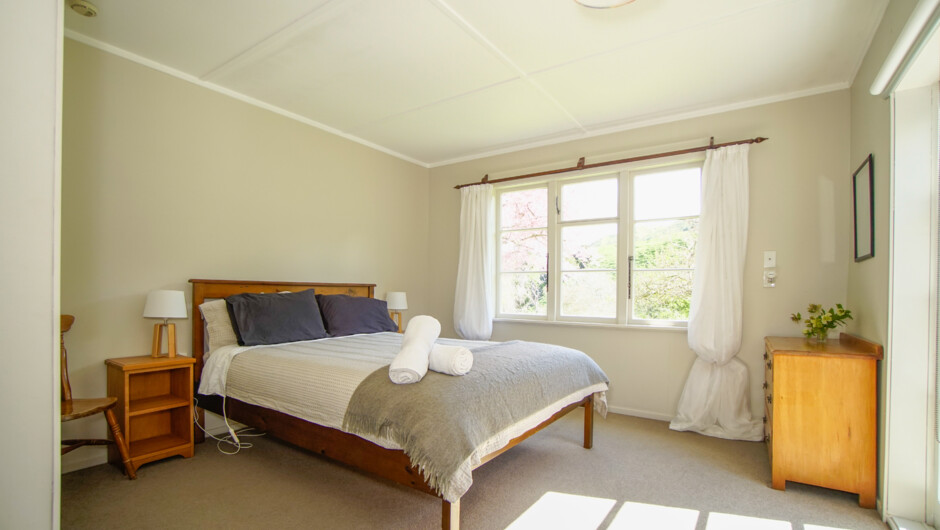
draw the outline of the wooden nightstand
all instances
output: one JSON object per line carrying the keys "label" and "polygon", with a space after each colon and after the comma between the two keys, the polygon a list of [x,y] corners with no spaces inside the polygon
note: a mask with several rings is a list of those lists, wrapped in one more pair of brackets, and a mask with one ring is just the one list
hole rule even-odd
{"label": "wooden nightstand", "polygon": [[[194,453],[193,436],[193,366],[196,360],[190,357],[156,358],[144,356],[107,359],[106,363],[108,372],[108,395],[118,397],[115,412],[119,424],[127,442],[132,465],[135,470],[146,463],[177,455],[192,457]],[[114,446],[109,446],[109,462],[116,465],[123,465],[120,456]]]}
{"label": "wooden nightstand", "polygon": [[883,356],[883,346],[843,333],[838,341],[831,339],[823,343],[810,343],[805,338],[789,337],[765,337],[765,435],[771,460],[773,489],[783,490],[788,480],[859,494],[859,505],[874,509],[876,500],[876,481],[877,435],[876,424],[877,404],[876,393],[877,363]]}

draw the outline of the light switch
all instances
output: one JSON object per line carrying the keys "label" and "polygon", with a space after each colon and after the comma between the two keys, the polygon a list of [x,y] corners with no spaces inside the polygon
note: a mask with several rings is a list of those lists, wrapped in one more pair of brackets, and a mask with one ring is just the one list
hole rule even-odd
{"label": "light switch", "polygon": [[764,251],[763,266],[765,268],[772,268],[776,267],[776,251],[772,250],[767,250],[769,251]]}

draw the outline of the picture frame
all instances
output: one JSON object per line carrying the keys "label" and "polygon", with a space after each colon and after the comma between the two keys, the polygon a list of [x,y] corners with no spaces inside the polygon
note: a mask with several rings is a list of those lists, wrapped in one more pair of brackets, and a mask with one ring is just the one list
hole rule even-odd
{"label": "picture frame", "polygon": [[853,191],[854,233],[854,262],[860,262],[874,257],[875,248],[874,229],[874,195],[873,190],[874,182],[873,155],[869,154],[853,175],[852,179]]}

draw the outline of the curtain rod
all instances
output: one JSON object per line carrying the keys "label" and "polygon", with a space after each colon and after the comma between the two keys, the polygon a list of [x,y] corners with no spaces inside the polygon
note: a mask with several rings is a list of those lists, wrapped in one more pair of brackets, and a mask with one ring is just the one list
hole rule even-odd
{"label": "curtain rod", "polygon": [[487,173],[480,182],[476,182],[457,185],[455,189],[476,185],[490,183],[497,183],[542,176],[593,168],[645,160],[679,155],[719,148],[734,145],[760,143],[769,139],[765,137],[761,137],[718,144],[714,144],[714,137],[710,137],[709,145],[668,152],[645,155],[611,161],[585,164],[585,157],[580,158],[576,166],[521,175],[490,180]]}

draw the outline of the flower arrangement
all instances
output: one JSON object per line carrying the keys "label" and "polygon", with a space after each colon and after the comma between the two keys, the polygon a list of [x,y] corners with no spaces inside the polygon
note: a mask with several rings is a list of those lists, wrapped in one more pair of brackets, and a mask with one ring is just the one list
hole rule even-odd
{"label": "flower arrangement", "polygon": [[791,320],[797,323],[804,322],[806,326],[801,333],[808,338],[812,338],[819,341],[823,341],[827,339],[829,331],[839,326],[844,326],[847,319],[852,319],[851,311],[846,309],[840,304],[836,304],[835,308],[823,309],[820,304],[809,304],[807,309],[808,315],[804,321],[800,312],[791,315]]}

